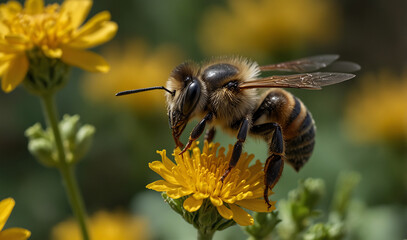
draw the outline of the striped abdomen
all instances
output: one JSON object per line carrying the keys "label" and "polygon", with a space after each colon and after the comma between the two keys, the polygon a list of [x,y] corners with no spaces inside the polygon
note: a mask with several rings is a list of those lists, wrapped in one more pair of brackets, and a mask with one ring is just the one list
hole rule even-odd
{"label": "striped abdomen", "polygon": [[[263,124],[269,122],[276,122],[281,126],[285,144],[285,148],[284,150],[286,159],[297,171],[307,162],[311,155],[314,147],[315,127],[314,121],[310,113],[301,101],[290,93],[281,89],[271,89],[264,94],[262,102],[253,115],[253,125]],[[269,136],[263,136],[268,140]]]}

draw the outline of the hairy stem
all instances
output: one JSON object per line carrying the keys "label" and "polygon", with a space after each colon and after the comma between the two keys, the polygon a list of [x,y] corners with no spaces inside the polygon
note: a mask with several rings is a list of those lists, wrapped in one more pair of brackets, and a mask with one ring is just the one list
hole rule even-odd
{"label": "hairy stem", "polygon": [[86,225],[86,213],[84,205],[74,173],[73,166],[68,164],[64,148],[58,121],[59,118],[55,103],[54,94],[45,94],[40,96],[41,98],[44,112],[47,124],[52,130],[54,138],[58,153],[58,168],[62,177],[66,192],[68,196],[71,207],[78,222],[83,236],[83,240],[89,240],[89,237]]}
{"label": "hairy stem", "polygon": [[213,231],[209,232],[205,232],[198,230],[198,238],[196,239],[201,240],[212,240],[215,232]]}

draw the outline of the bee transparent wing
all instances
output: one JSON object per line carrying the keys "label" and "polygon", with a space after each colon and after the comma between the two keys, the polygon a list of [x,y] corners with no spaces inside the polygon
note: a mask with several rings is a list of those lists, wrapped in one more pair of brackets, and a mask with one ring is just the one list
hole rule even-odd
{"label": "bee transparent wing", "polygon": [[330,72],[345,72],[349,73],[359,71],[361,68],[359,64],[353,62],[347,61],[335,61],[327,67],[323,69],[325,70],[323,71]]}
{"label": "bee transparent wing", "polygon": [[260,88],[292,88],[315,89],[322,89],[320,87],[334,84],[348,80],[356,76],[354,74],[344,73],[314,72],[316,73],[308,73],[289,75],[272,76],[243,82],[239,85],[239,89]]}
{"label": "bee transparent wing", "polygon": [[333,55],[321,55],[303,58],[291,61],[280,63],[263,66],[260,66],[260,70],[263,71],[277,71],[300,72],[311,72],[325,67],[329,65],[339,58],[339,55],[331,54]]}

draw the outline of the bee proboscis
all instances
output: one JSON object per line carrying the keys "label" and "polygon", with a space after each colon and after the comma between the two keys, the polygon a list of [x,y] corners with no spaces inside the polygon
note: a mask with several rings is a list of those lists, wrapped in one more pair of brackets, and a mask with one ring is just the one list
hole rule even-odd
{"label": "bee proboscis", "polygon": [[[219,126],[237,137],[228,168],[222,176],[222,181],[235,166],[240,157],[247,134],[264,139],[269,145],[269,154],[264,167],[265,181],[264,199],[270,208],[268,196],[269,190],[273,188],[280,178],[285,160],[297,171],[307,162],[313,151],[315,140],[315,124],[311,114],[301,100],[281,88],[320,89],[325,86],[334,84],[354,78],[355,74],[336,72],[313,72],[330,65],[338,59],[339,55],[319,55],[281,63],[261,66],[255,62],[239,57],[227,57],[215,58],[200,65],[190,61],[185,62],[177,66],[171,73],[165,87],[155,87],[125,91],[117,94],[122,95],[158,89],[166,90],[167,111],[174,141],[177,146],[184,147],[181,154],[191,146],[192,142],[201,136],[205,129],[206,125],[211,125],[204,138],[211,142],[215,134],[215,126]],[[190,134],[188,142],[185,147],[179,139],[187,124],[193,117],[200,120]],[[261,72],[276,71],[297,72],[297,74],[277,75],[260,77]],[[343,62],[351,70],[359,70],[359,65],[351,62]],[[259,88],[271,88],[262,94],[257,93]]]}

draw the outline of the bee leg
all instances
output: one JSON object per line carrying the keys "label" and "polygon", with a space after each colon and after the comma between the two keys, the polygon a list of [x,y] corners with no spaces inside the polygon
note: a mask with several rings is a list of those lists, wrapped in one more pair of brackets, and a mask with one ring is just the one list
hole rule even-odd
{"label": "bee leg", "polygon": [[235,167],[239,159],[242,152],[243,143],[245,142],[249,127],[249,119],[245,118],[242,122],[240,126],[239,131],[237,136],[237,140],[234,146],[231,158],[229,162],[229,166],[221,178],[222,183],[232,169],[234,167]]}
{"label": "bee leg", "polygon": [[180,155],[190,148],[189,147],[192,145],[192,144],[194,140],[198,139],[203,132],[205,128],[207,122],[212,120],[213,116],[213,114],[214,113],[210,112],[195,126],[190,135],[189,140],[187,144],[184,148],[179,154]]}
{"label": "bee leg", "polygon": [[208,141],[208,143],[212,142],[214,138],[216,131],[215,127],[211,127],[210,129],[206,131],[205,138],[206,141]]}
{"label": "bee leg", "polygon": [[267,158],[266,163],[264,169],[265,173],[265,177],[264,180],[265,184],[264,195],[264,199],[269,209],[271,206],[268,196],[268,191],[272,189],[278,181],[282,173],[284,165],[284,161],[282,160],[282,156],[277,154],[270,154],[272,155]]}
{"label": "bee leg", "polygon": [[280,177],[283,170],[284,164],[283,158],[284,150],[284,142],[281,128],[279,124],[275,123],[264,123],[266,124],[255,125],[250,129],[251,133],[265,137],[269,142],[269,149],[270,155],[267,159],[264,169],[265,175],[264,183],[265,182],[264,198],[269,208],[271,207],[268,197],[268,191],[272,189],[278,181]]}

